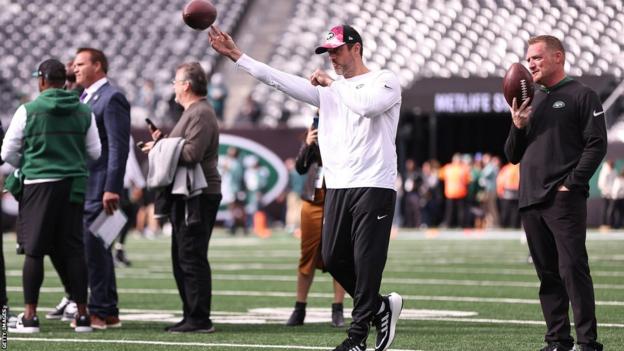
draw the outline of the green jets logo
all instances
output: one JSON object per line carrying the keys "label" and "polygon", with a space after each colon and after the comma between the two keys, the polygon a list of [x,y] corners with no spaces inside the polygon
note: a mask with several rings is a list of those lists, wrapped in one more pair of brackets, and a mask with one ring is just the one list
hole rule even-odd
{"label": "green jets logo", "polygon": [[[245,189],[253,186],[245,183],[250,181],[249,177],[245,178],[245,173],[250,171],[250,169],[255,168],[261,179],[254,179],[254,186],[258,186],[261,194],[260,204],[265,205],[271,203],[283,192],[287,185],[288,181],[288,172],[282,160],[275,153],[264,146],[252,140],[243,137],[227,134],[221,134],[219,138],[219,169],[222,179],[222,193],[223,197],[219,211],[218,218],[222,219],[226,213],[229,204],[233,201],[236,194],[232,194],[232,181],[240,182],[240,192],[244,192]],[[233,147],[238,150],[238,165],[241,174],[233,179],[230,174],[231,166],[226,166],[224,163],[228,161],[227,155],[228,149]]]}
{"label": "green jets logo", "polygon": [[556,101],[552,106],[553,108],[558,109],[565,107],[565,103],[564,102],[559,100],[560,101]]}

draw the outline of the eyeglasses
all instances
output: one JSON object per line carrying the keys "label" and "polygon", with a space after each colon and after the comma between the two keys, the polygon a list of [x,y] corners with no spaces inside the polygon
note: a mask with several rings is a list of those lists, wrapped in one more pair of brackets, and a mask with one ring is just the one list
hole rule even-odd
{"label": "eyeglasses", "polygon": [[171,79],[171,84],[174,85],[178,82],[185,82],[189,81],[185,79],[183,80],[179,80],[173,79],[172,81]]}

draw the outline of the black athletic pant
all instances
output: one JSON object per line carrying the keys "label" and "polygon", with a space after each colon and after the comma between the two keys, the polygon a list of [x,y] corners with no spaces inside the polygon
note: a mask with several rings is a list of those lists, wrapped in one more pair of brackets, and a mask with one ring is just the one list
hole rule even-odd
{"label": "black athletic pant", "polygon": [[65,276],[67,289],[70,293],[70,298],[79,303],[86,303],[87,297],[87,274],[82,237],[82,230],[83,208],[82,203],[71,203],[70,198],[72,179],[65,179],[59,181],[25,185],[22,198],[19,204],[20,213],[18,219],[26,257],[24,261],[23,272],[23,278],[24,299],[26,304],[37,304],[41,285],[43,280],[43,257],[48,254],[61,262]]}
{"label": "black athletic pant", "polygon": [[567,192],[557,192],[552,200],[520,210],[522,222],[526,232],[530,251],[540,282],[539,296],[544,317],[547,325],[546,342],[560,341],[568,344],[573,341],[570,331],[570,321],[568,315],[569,303],[571,302],[573,312],[578,344],[593,344],[597,338],[594,290],[588,262],[588,257],[585,244],[586,236],[586,218],[587,212],[585,195],[579,192],[569,191]]}
{"label": "black athletic pant", "polygon": [[3,243],[2,222],[2,213],[0,213],[0,305],[4,306],[7,305],[8,301],[6,285],[5,266],[3,251]]}
{"label": "black athletic pant", "polygon": [[380,307],[381,299],[379,294],[382,276],[386,261],[397,192],[391,189],[375,188],[351,188],[349,189],[327,189],[322,237],[322,255],[325,268],[353,298],[352,322],[348,332],[349,336],[355,340],[365,340],[368,335],[370,322]]}
{"label": "black athletic pant", "polygon": [[212,327],[212,322],[210,318],[212,290],[211,281],[211,270],[208,260],[208,247],[221,199],[221,194],[199,194],[200,221],[190,226],[186,224],[186,200],[179,198],[172,202],[171,221],[173,227],[171,252],[172,258],[173,271],[180,297],[183,303],[184,318],[188,323],[201,327]]}

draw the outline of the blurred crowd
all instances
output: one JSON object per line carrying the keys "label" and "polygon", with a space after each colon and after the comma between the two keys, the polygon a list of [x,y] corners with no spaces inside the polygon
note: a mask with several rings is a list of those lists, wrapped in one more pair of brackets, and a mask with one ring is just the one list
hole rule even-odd
{"label": "blurred crowd", "polygon": [[[397,179],[397,201],[394,220],[395,226],[410,228],[429,228],[433,227],[452,228],[520,228],[520,219],[518,209],[519,165],[502,164],[499,156],[478,153],[473,155],[465,154],[455,154],[450,163],[442,164],[436,160],[429,160],[419,164],[410,159],[406,160]],[[298,175],[291,166],[292,160],[287,160],[286,164],[289,171],[289,184],[285,223],[290,232],[295,232],[298,226],[296,215],[300,208],[300,195],[305,176]]]}
{"label": "blurred crowd", "polygon": [[598,186],[601,196],[603,204],[601,215],[601,229],[606,229],[610,228],[619,229],[624,225],[624,168],[620,170],[616,168],[614,160],[608,159],[603,164],[599,172],[598,181]]}

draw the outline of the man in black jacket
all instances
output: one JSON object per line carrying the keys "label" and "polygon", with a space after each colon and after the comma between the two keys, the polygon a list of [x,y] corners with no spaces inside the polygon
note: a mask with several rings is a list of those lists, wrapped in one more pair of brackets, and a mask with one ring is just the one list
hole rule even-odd
{"label": "man in black jacket", "polygon": [[565,51],[560,40],[551,36],[540,36],[529,39],[526,57],[534,81],[542,86],[536,92],[532,102],[528,100],[520,105],[514,100],[512,107],[513,122],[505,146],[506,157],[514,164],[520,163],[520,185],[519,204],[522,222],[526,232],[530,251],[541,284],[539,293],[542,309],[547,326],[545,340],[548,344],[542,351],[559,351],[572,350],[574,345],[568,314],[568,305],[572,306],[579,350],[586,351],[602,350],[602,345],[597,342],[597,324],[595,314],[595,299],[585,243],[587,210],[586,201],[589,191],[589,181],[604,157],[607,147],[605,116],[599,97],[593,90],[566,76],[564,69]]}

